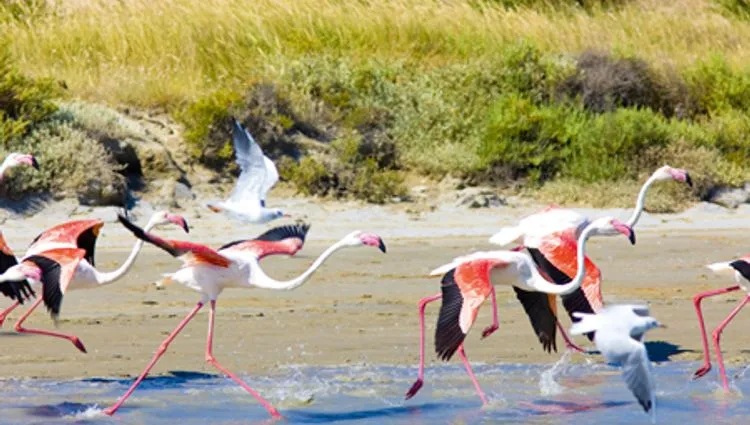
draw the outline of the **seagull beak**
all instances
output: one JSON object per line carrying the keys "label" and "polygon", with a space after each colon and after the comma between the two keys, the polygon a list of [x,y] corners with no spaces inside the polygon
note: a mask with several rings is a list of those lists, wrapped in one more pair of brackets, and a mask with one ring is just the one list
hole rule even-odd
{"label": "seagull beak", "polygon": [[293,216],[289,215],[291,214],[286,213],[282,214],[282,217],[286,218],[290,218]]}
{"label": "seagull beak", "polygon": [[379,241],[378,248],[381,252],[385,253],[387,252],[386,247],[386,246],[381,238]]}
{"label": "seagull beak", "polygon": [[669,328],[665,325],[660,323],[660,324],[657,325],[658,328],[661,328],[665,329]]}

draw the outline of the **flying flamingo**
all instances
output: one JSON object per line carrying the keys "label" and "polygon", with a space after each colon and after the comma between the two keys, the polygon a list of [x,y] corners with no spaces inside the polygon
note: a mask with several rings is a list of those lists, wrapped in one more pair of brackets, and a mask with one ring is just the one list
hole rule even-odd
{"label": "flying flamingo", "polygon": [[236,160],[241,169],[241,173],[229,200],[206,204],[213,212],[222,212],[231,218],[248,223],[265,223],[288,215],[277,208],[270,209],[266,207],[265,199],[269,190],[277,183],[279,176],[275,164],[266,156],[250,134],[236,119],[232,118],[233,134],[233,143],[236,155]]}
{"label": "flying flamingo", "polygon": [[189,242],[163,239],[144,231],[130,222],[124,217],[120,216],[120,221],[138,238],[155,245],[183,261],[183,267],[166,279],[185,285],[201,293],[202,298],[183,320],[161,344],[156,353],[141,374],[126,392],[115,404],[103,412],[112,416],[135,390],[166,351],[169,345],[206,303],[210,301],[209,326],[207,340],[205,360],[214,367],[226,375],[248,392],[275,418],[281,417],[278,411],[258,393],[217,361],[214,356],[212,347],[216,300],[221,292],[226,288],[251,288],[255,287],[278,290],[290,290],[300,286],[335,252],[343,248],[362,246],[373,246],[386,253],[386,248],[381,238],[374,234],[357,231],[351,233],[325,250],[306,271],[296,278],[286,281],[277,281],[266,275],[258,263],[263,251],[257,240],[252,240],[232,242],[216,250],[204,245]]}
{"label": "flying flamingo", "polygon": [[[95,244],[101,228],[104,224],[102,220],[78,220],[64,223],[45,231],[36,238],[26,255],[19,263],[6,270],[0,277],[0,282],[16,282],[28,279],[42,283],[42,297],[38,297],[29,309],[15,324],[16,332],[46,335],[69,340],[81,351],[87,353],[86,348],[78,337],[51,331],[24,328],[23,323],[38,306],[43,301],[55,320],[59,315],[63,295],[69,290],[93,288],[112,283],[123,277],[134,263],[144,243],[140,240],[136,242],[128,258],[117,270],[110,272],[101,272],[95,268],[94,257]],[[183,217],[162,211],[154,213],[146,227],[151,228],[160,224],[173,223],[188,231],[187,224]],[[1,314],[2,320],[20,303],[17,302]]]}
{"label": "flying flamingo", "polygon": [[[569,282],[575,271],[575,239],[589,222],[588,218],[577,212],[555,206],[551,206],[520,221],[518,225],[504,228],[490,238],[490,243],[504,245],[519,242],[527,249],[544,274],[554,281],[563,284]],[[571,341],[557,320],[555,296],[525,291],[519,288],[514,288],[517,296],[529,317],[533,327],[545,349],[556,348],[554,343],[556,328],[559,329],[568,349],[583,351]],[[564,306],[573,321],[577,321],[572,312],[593,313],[603,308],[600,272],[594,263],[586,259],[587,274],[581,288],[570,294],[562,297]],[[654,172],[640,189],[634,210],[626,223],[635,228],[644,209],[646,196],[649,189],[656,181],[673,180],[685,183],[692,187],[692,181],[687,171],[665,165]],[[590,340],[594,334],[588,334]]]}
{"label": "flying flamingo", "polygon": [[623,377],[629,389],[634,395],[645,412],[651,412],[653,422],[655,419],[656,398],[655,383],[651,365],[643,339],[646,331],[659,327],[664,327],[657,320],[649,316],[649,307],[638,305],[612,305],[604,308],[597,314],[590,314],[577,312],[573,313],[579,321],[573,324],[570,330],[571,334],[575,335],[595,333],[594,341],[597,348],[609,362],[622,364],[623,370]]}
{"label": "flying flamingo", "polygon": [[694,304],[699,321],[700,328],[704,352],[704,365],[697,370],[694,374],[694,379],[700,378],[706,374],[711,370],[711,365],[707,337],[700,302],[705,298],[741,289],[749,293],[742,300],[719,325],[712,333],[714,347],[716,354],[723,387],[726,392],[730,391],[720,347],[720,337],[723,330],[729,323],[750,300],[750,289],[743,281],[750,281],[750,253],[736,260],[729,262],[723,262],[711,264],[706,267],[716,272],[733,272],[738,285],[716,290],[709,291],[699,294],[694,297]]}
{"label": "flying flamingo", "polygon": [[[481,305],[487,298],[491,297],[493,312],[493,329],[499,327],[495,291],[495,285],[507,285],[545,294],[565,295],[579,288],[584,279],[585,271],[584,263],[586,242],[591,235],[611,235],[620,233],[626,235],[634,245],[636,236],[631,227],[611,217],[605,217],[592,221],[580,234],[577,247],[577,272],[574,279],[567,284],[562,285],[549,282],[539,272],[531,257],[527,254],[516,251],[499,251],[481,252],[457,258],[450,263],[433,270],[430,275],[444,274],[441,283],[441,293],[430,298],[442,300],[435,336],[435,348],[439,357],[447,361],[457,351],[478,394],[483,403],[487,403],[486,397],[474,375],[463,348],[463,342],[475,320]],[[420,358],[418,378],[406,394],[407,400],[414,396],[424,384],[424,301],[420,305]]]}
{"label": "flying flamingo", "polygon": [[2,181],[10,169],[22,165],[26,165],[31,166],[38,170],[39,169],[39,165],[35,157],[29,154],[13,152],[8,155],[0,166],[0,181]]}

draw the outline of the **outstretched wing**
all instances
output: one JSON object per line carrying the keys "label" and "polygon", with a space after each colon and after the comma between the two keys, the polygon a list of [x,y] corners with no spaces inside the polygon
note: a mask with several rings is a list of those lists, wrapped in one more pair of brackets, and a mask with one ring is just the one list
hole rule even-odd
{"label": "outstretched wing", "polygon": [[265,157],[260,147],[254,140],[250,134],[237,120],[233,118],[233,143],[236,155],[236,160],[241,169],[241,174],[229,199],[233,203],[249,203],[261,205],[266,193],[278,180],[278,173],[272,161]]}
{"label": "outstretched wing", "polygon": [[49,249],[65,247],[76,247],[85,250],[85,258],[91,265],[95,265],[94,257],[96,241],[101,229],[104,224],[102,220],[94,219],[92,220],[79,220],[66,222],[53,227],[39,234],[32,242],[25,255],[27,257],[40,253]]}
{"label": "outstretched wing", "polygon": [[219,248],[219,251],[229,250],[250,252],[259,259],[269,255],[283,254],[290,255],[294,255],[304,244],[310,224],[296,224],[276,227],[265,232],[254,239],[243,240],[239,240],[228,243]]}
{"label": "outstretched wing", "polygon": [[635,351],[631,352],[627,359],[623,365],[623,377],[628,387],[644,410],[648,412],[655,408],[655,386],[650,363],[647,352],[643,343],[634,343]]}
{"label": "outstretched wing", "polygon": [[554,300],[550,301],[551,296],[545,293],[530,291],[526,291],[515,286],[513,286],[517,298],[521,303],[526,313],[529,318],[534,331],[543,347],[545,351],[550,352],[553,350],[557,353],[556,342],[556,316],[552,308]]}
{"label": "outstretched wing", "polygon": [[77,248],[60,248],[46,251],[36,255],[31,256],[23,260],[26,263],[31,263],[37,266],[42,272],[43,294],[43,298],[45,305],[50,312],[53,318],[57,318],[59,314],[63,296],[74,277],[78,265],[86,254],[85,250]]}

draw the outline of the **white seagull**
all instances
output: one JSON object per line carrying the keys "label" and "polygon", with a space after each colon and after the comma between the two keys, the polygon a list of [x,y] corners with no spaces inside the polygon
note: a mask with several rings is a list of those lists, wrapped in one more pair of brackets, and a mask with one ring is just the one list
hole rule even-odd
{"label": "white seagull", "polygon": [[275,165],[262,151],[251,135],[237,120],[233,118],[233,142],[237,162],[241,168],[241,174],[230,197],[225,201],[207,203],[208,208],[215,212],[222,212],[234,219],[247,223],[262,224],[283,217],[289,217],[277,208],[266,208],[265,198],[268,192],[278,181],[279,175]]}
{"label": "white seagull", "polygon": [[572,314],[582,320],[572,325],[569,333],[576,335],[595,332],[594,341],[597,348],[609,362],[620,364],[623,368],[623,377],[628,387],[646,412],[650,412],[654,422],[656,405],[655,390],[655,383],[651,368],[651,364],[643,340],[645,332],[656,327],[664,327],[657,320],[650,316],[648,307],[640,305],[612,305],[605,308],[597,314],[591,314],[576,312]]}

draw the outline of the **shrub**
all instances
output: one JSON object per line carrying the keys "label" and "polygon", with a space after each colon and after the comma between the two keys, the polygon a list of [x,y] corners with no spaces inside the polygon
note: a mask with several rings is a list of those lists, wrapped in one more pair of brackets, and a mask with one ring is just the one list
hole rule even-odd
{"label": "shrub", "polygon": [[699,62],[684,72],[684,76],[692,96],[695,100],[700,113],[716,114],[729,109],[735,109],[746,112],[750,112],[750,72],[736,70],[731,67],[724,57],[718,54],[712,54],[709,59]]}
{"label": "shrub", "polygon": [[293,162],[286,164],[282,169],[281,175],[292,182],[298,191],[308,196],[314,195],[325,196],[338,188],[338,180],[334,174],[330,173],[326,166],[312,157],[306,156],[297,164]]}
{"label": "shrub", "polygon": [[714,0],[715,4],[718,6],[721,11],[730,16],[745,20],[750,19],[750,1],[746,0]]}

